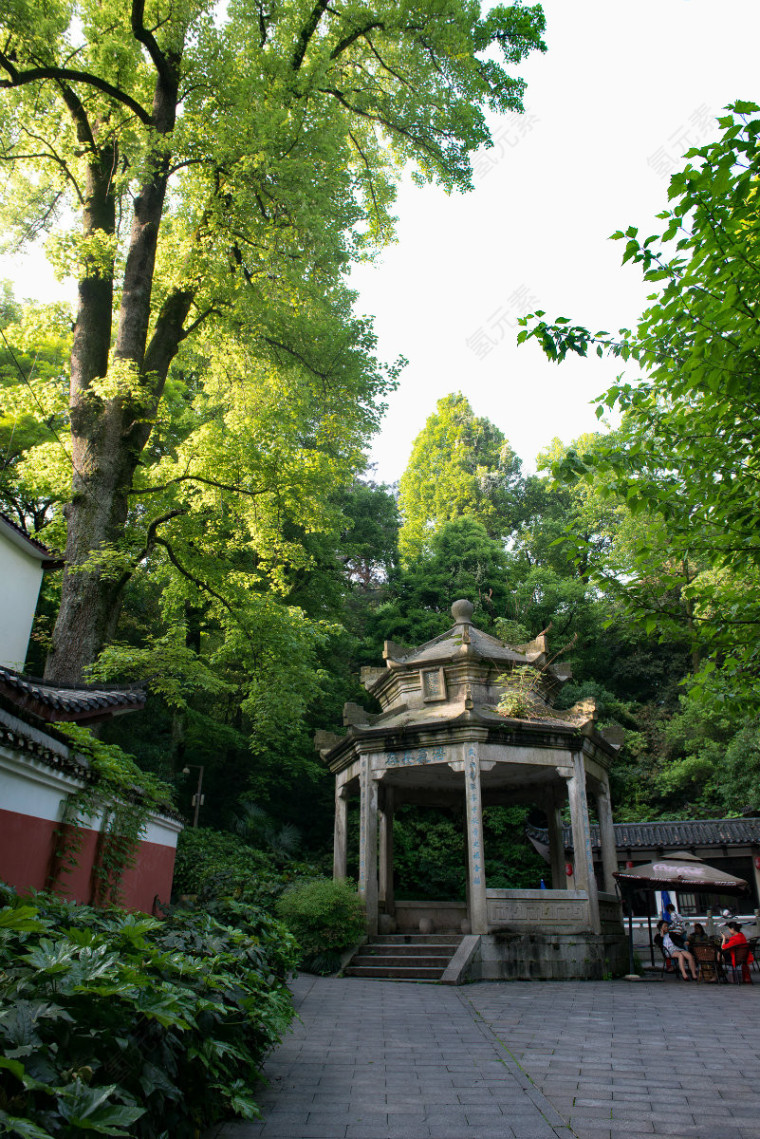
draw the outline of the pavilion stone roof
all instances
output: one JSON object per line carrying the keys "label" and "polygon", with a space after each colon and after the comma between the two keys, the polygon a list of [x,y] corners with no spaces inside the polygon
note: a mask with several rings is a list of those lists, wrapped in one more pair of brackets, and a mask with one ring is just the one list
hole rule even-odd
{"label": "pavilion stone roof", "polygon": [[[524,654],[471,625],[467,627],[469,632],[463,637],[464,624],[458,623],[449,630],[418,648],[396,657],[395,652],[390,658],[406,665],[448,661],[457,658],[461,653],[464,644],[469,645],[471,654],[505,665],[509,663],[520,664],[529,663],[529,658]],[[386,647],[386,659],[389,659],[389,651]]]}
{"label": "pavilion stone roof", "polygon": [[[727,819],[662,821],[632,823],[615,823],[614,827],[616,848],[620,850],[679,849],[692,847],[754,845],[760,846],[760,818],[731,818]],[[527,827],[528,834],[542,844],[548,844],[548,832],[542,828]],[[571,827],[565,826],[563,830],[563,841],[566,850],[572,850],[573,846]],[[599,826],[591,823],[591,842],[596,849],[600,847]]]}
{"label": "pavilion stone roof", "polygon": [[[550,705],[556,691],[572,673],[566,665],[555,667],[549,660],[545,633],[527,644],[509,645],[472,625],[473,604],[461,599],[451,606],[455,624],[447,631],[416,649],[385,641],[385,668],[363,668],[361,680],[368,691],[379,700],[382,711],[373,715],[356,703],[345,704],[343,717],[349,736],[403,731],[407,729],[437,729],[448,723],[477,721],[488,728],[521,723],[544,728],[591,732],[597,715],[593,699],[587,699],[566,710],[557,710]],[[516,721],[495,709],[505,689],[497,682],[502,675],[527,664],[537,671],[536,691],[530,694],[530,711]],[[331,733],[318,733],[315,745],[325,757],[346,738]],[[605,738],[609,747],[618,748],[620,740]]]}
{"label": "pavilion stone roof", "polygon": [[144,691],[103,687],[51,684],[26,676],[4,666],[0,666],[0,695],[4,696],[6,701],[21,711],[47,722],[66,721],[82,722],[99,720],[143,708],[146,697]]}

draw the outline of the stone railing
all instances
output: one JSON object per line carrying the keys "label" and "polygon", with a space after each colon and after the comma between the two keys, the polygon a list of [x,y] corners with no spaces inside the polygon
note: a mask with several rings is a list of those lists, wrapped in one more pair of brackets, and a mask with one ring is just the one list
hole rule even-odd
{"label": "stone railing", "polygon": [[508,929],[521,932],[531,929],[537,932],[553,931],[559,933],[589,930],[588,894],[584,891],[556,890],[547,889],[531,890],[488,889],[486,893],[489,930],[494,932],[500,929]]}
{"label": "stone railing", "polygon": [[[430,923],[431,931],[440,932],[464,932],[463,925],[467,918],[467,908],[465,903],[397,901],[394,910],[398,932],[428,932],[427,923]],[[420,922],[426,923],[421,927]]]}

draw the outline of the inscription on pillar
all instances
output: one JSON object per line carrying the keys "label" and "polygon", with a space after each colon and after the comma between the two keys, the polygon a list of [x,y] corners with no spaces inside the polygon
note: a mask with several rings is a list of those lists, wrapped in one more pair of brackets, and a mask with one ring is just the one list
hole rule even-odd
{"label": "inscription on pillar", "polygon": [[367,757],[362,757],[360,764],[360,776],[362,791],[360,810],[359,874],[359,881],[362,886],[366,883],[366,849],[367,827],[367,810],[366,797],[368,793],[367,783],[368,761]]}
{"label": "inscription on pillar", "polygon": [[483,880],[480,816],[478,798],[478,777],[476,749],[471,745],[468,750],[467,757],[468,818],[470,833],[472,857],[473,885],[481,885]]}
{"label": "inscription on pillar", "polygon": [[585,774],[580,764],[580,775],[578,779],[579,798],[581,803],[584,834],[584,843],[586,854],[587,864],[590,869],[590,873],[593,874],[593,858],[589,820],[588,806],[585,781]]}

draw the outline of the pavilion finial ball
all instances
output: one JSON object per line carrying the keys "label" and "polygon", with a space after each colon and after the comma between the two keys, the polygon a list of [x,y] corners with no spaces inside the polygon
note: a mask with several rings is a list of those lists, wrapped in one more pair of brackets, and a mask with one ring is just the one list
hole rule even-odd
{"label": "pavilion finial ball", "polygon": [[452,615],[457,623],[470,624],[474,610],[474,605],[469,601],[465,599],[459,599],[452,604],[451,611]]}

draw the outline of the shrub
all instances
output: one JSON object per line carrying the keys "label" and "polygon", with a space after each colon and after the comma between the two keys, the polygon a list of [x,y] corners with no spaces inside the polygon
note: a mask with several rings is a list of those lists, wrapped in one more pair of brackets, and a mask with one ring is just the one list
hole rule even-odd
{"label": "shrub", "polygon": [[276,905],[277,914],[296,938],[302,953],[301,966],[311,972],[326,973],[333,972],[338,966],[341,952],[362,940],[366,933],[366,922],[363,903],[350,881],[323,878],[297,881],[283,893]]}
{"label": "shrub", "polygon": [[289,861],[279,868],[272,853],[254,848],[242,838],[229,832],[222,832],[204,829],[187,829],[180,834],[175,865],[173,892],[176,899],[184,895],[197,896],[208,910],[208,903],[220,897],[233,896],[256,907],[273,913],[276,900],[297,877],[313,877],[318,875],[317,868],[305,862]]}
{"label": "shrub", "polygon": [[230,833],[203,828],[186,828],[179,836],[175,863],[173,891],[175,895],[200,894],[209,878],[229,876],[231,883],[273,874],[274,870],[272,859],[263,852],[253,848],[240,837]]}
{"label": "shrub", "polygon": [[259,1114],[249,1086],[263,1055],[276,1043],[294,1014],[284,977],[296,964],[294,941],[281,924],[266,914],[232,901],[218,904],[217,914],[176,912],[166,922],[114,909],[97,911],[42,894],[22,900],[0,886],[0,970],[0,1131],[33,1139],[71,1139],[85,1131],[137,1139],[189,1139],[220,1119],[234,1114],[249,1119]]}

